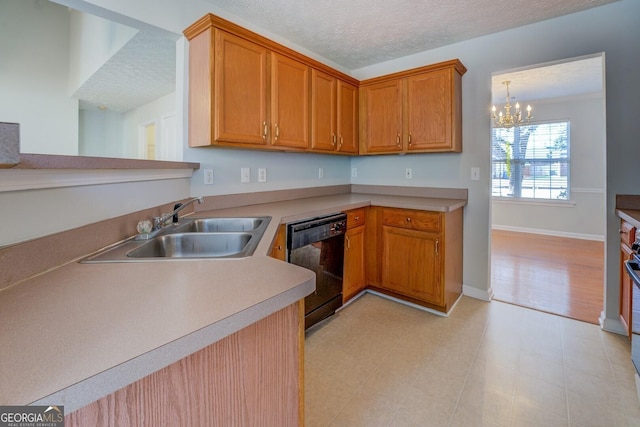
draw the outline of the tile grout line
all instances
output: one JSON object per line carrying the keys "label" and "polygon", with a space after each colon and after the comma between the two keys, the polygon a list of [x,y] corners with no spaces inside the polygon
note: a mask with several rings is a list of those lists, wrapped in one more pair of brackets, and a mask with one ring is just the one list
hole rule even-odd
{"label": "tile grout line", "polygon": [[571,427],[572,423],[569,396],[569,389],[568,384],[567,365],[566,361],[565,348],[566,341],[565,340],[566,329],[566,325],[563,325],[561,332],[561,349],[562,359],[563,373],[564,387],[566,408],[567,426]]}
{"label": "tile grout line", "polygon": [[474,365],[475,365],[481,346],[486,334],[491,319],[492,318],[488,317],[484,325],[482,333],[475,350],[473,358],[471,363],[468,369],[462,386],[459,392],[451,415],[447,426],[451,426],[458,409],[462,395],[466,387]]}

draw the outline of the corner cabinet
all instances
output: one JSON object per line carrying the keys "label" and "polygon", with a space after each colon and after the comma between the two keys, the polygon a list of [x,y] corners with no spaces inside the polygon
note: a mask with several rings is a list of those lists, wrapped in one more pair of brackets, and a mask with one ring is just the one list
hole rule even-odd
{"label": "corner cabinet", "polygon": [[462,152],[462,104],[461,79],[466,69],[458,59],[449,61],[409,70],[361,82],[359,90],[360,94],[359,119],[360,125],[359,134],[360,154],[381,154],[421,152]]}
{"label": "corner cabinet", "polygon": [[[189,147],[212,146],[287,151],[324,151],[340,153],[357,153],[357,81],[305,56],[209,13],[183,32],[189,41]],[[317,75],[334,79],[329,93],[325,93],[327,88]],[[320,142],[312,147],[311,137]],[[344,101],[343,96],[350,96],[350,100]],[[312,108],[315,115],[312,123]]]}
{"label": "corner cabinet", "polygon": [[311,151],[358,154],[358,90],[356,86],[345,82],[333,76],[314,69],[312,73],[311,94]]}
{"label": "corner cabinet", "polygon": [[378,255],[380,260],[379,266],[373,269],[373,287],[383,292],[445,313],[449,311],[462,293],[462,208],[449,212],[438,212],[391,208],[377,208],[377,221],[380,225],[376,238]]}

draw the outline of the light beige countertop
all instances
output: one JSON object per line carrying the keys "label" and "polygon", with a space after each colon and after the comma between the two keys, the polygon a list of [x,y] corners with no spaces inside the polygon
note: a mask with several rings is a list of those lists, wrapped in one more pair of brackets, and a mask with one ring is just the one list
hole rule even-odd
{"label": "light beige countertop", "polygon": [[616,212],[619,217],[625,220],[630,223],[637,228],[640,228],[640,210],[628,209],[617,209]]}
{"label": "light beige countertop", "polygon": [[67,414],[211,344],[303,298],[315,289],[315,276],[311,271],[267,257],[279,224],[310,217],[372,205],[447,212],[466,206],[466,200],[350,193],[220,209],[195,212],[192,217],[221,216],[272,216],[271,220],[253,256],[244,259],[156,261],[133,263],[82,264],[74,261],[2,290],[0,296],[0,347],[2,351],[0,367],[0,405],[43,404],[64,405]]}

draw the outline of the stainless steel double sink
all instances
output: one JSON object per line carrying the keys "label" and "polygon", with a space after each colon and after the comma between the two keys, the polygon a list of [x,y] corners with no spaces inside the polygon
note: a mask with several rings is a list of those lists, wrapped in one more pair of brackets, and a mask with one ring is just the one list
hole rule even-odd
{"label": "stainless steel double sink", "polygon": [[82,263],[123,262],[133,262],[162,260],[195,259],[242,258],[252,255],[269,223],[271,217],[212,217],[206,218],[181,219],[179,224],[166,226],[150,238],[144,239],[135,236],[104,249],[81,260]]}

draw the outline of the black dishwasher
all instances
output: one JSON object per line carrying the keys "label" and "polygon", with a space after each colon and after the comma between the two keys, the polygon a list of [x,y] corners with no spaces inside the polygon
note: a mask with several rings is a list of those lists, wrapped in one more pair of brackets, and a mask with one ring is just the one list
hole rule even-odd
{"label": "black dishwasher", "polygon": [[339,213],[298,221],[287,224],[287,262],[312,270],[316,273],[316,291],[305,298],[305,329],[334,314],[336,309],[342,306],[343,267],[344,259],[344,235],[346,228],[346,214]]}

